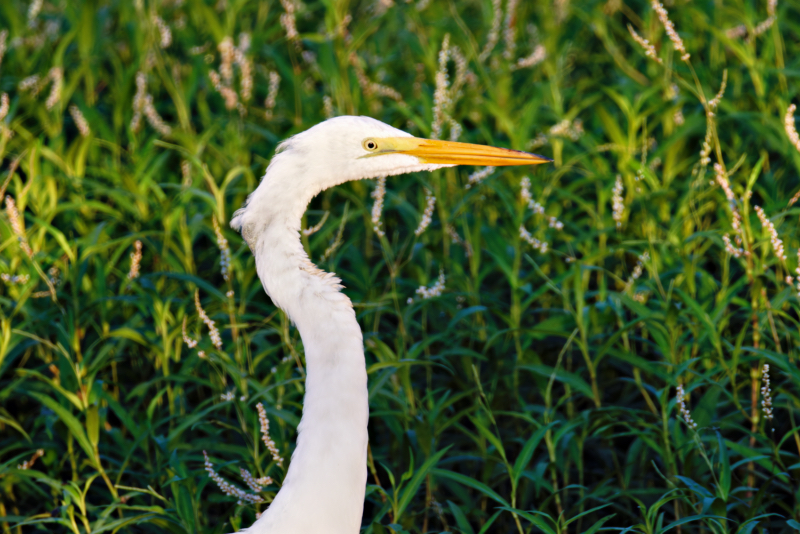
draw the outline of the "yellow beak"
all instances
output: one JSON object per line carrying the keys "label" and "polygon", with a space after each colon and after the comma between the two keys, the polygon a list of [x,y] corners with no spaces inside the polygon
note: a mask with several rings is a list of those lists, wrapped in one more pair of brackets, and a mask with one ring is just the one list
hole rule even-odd
{"label": "yellow beak", "polygon": [[368,139],[364,141],[365,149],[370,150],[374,143],[374,148],[371,153],[361,157],[368,157],[386,154],[405,154],[417,157],[421,163],[461,165],[494,166],[533,165],[551,162],[551,159],[538,155],[520,151],[481,145],[449,141],[433,140],[411,137],[396,137]]}

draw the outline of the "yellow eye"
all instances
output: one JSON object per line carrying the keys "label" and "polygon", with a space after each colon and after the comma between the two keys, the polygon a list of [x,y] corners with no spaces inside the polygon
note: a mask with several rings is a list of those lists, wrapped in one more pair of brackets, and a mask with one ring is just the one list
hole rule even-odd
{"label": "yellow eye", "polygon": [[376,141],[375,140],[371,138],[366,138],[362,143],[362,147],[366,150],[372,152],[378,149],[378,145]]}

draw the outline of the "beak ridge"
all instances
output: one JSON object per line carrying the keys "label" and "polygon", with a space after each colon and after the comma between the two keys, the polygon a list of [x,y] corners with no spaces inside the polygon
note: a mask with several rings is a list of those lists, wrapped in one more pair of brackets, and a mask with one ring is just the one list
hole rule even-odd
{"label": "beak ridge", "polygon": [[496,166],[534,165],[552,162],[554,160],[538,155],[516,150],[466,143],[410,137],[397,137],[377,140],[382,147],[378,153],[400,153],[415,156],[423,163],[458,165]]}

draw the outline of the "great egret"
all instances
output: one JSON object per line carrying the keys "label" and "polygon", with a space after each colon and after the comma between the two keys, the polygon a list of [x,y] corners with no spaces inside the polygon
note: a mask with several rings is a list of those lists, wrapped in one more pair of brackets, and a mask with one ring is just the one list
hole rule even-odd
{"label": "great egret", "polygon": [[463,164],[494,166],[541,164],[549,159],[524,152],[470,144],[417,138],[369,117],[342,116],[327,120],[281,143],[257,189],[234,215],[230,226],[240,231],[255,256],[257,272],[265,290],[276,306],[284,310],[299,330],[305,350],[306,376],[304,404],[295,451],[281,488],[269,507],[248,530],[248,534],[357,534],[360,530],[367,474],[368,414],[367,377],[361,332],[350,299],[341,292],[340,279],[315,267],[304,251],[299,236],[302,215],[311,199],[321,191],[347,181],[435,169]]}

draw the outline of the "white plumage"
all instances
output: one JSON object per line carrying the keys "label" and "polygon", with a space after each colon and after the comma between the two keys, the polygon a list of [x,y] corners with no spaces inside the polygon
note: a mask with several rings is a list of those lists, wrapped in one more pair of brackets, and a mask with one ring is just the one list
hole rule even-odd
{"label": "white plumage", "polygon": [[246,532],[250,534],[357,534],[360,530],[366,479],[368,404],[367,379],[361,332],[350,300],[342,293],[339,279],[314,267],[302,247],[299,236],[302,215],[311,199],[321,191],[347,181],[419,171],[427,171],[462,163],[496,165],[538,164],[549,160],[530,154],[475,145],[419,139],[372,118],[346,116],[330,119],[281,143],[260,184],[231,220],[231,226],[241,232],[255,256],[257,271],[267,294],[297,326],[304,344],[307,374],[303,413],[298,430],[297,444],[282,487],[267,510]]}

